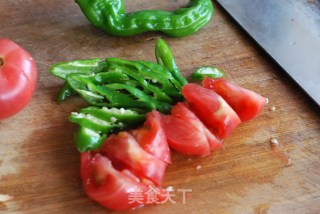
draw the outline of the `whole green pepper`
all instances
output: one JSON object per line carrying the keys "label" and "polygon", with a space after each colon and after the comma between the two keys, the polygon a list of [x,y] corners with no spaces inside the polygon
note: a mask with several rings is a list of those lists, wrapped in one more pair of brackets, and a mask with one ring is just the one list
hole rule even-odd
{"label": "whole green pepper", "polygon": [[111,34],[119,36],[131,36],[150,31],[159,31],[174,37],[182,37],[190,35],[196,32],[209,22],[214,12],[214,9],[211,0],[190,0],[190,3],[185,7],[172,12],[170,12],[159,10],[148,10],[129,13],[125,14],[124,0],[76,0],[84,14],[89,20],[93,24],[97,27]]}

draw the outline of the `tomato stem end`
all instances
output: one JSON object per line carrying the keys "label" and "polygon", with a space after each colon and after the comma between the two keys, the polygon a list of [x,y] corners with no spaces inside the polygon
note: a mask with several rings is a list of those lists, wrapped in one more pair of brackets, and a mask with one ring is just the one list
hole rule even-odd
{"label": "tomato stem end", "polygon": [[4,61],[2,57],[0,57],[0,68],[4,63]]}

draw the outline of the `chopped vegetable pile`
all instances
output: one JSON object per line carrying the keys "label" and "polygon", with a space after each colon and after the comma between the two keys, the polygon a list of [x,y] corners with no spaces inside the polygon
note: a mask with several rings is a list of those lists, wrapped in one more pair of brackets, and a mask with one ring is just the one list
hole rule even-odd
{"label": "chopped vegetable pile", "polygon": [[[266,99],[256,93],[233,84],[222,78],[224,74],[218,68],[206,66],[198,69],[194,74],[194,79],[202,81],[202,85],[187,82],[176,66],[171,50],[163,40],[159,39],[156,44],[156,56],[158,64],[144,61],[130,61],[114,58],[109,58],[105,60],[96,59],[59,63],[53,66],[50,72],[66,81],[58,99],[62,101],[73,95],[78,95],[92,105],[70,115],[70,120],[80,126],[76,136],[77,149],[81,152],[81,175],[85,191],[93,199],[108,208],[116,210],[124,210],[150,204],[156,204],[164,202],[168,192],[162,188],[162,184],[167,165],[172,163],[171,159],[170,148],[184,155],[196,155],[205,156],[210,155],[212,151],[222,148],[222,141],[228,137],[237,126],[258,116],[266,103]],[[141,198],[135,201],[130,200],[130,196],[140,193]],[[154,193],[152,201],[147,197],[150,191]]]}
{"label": "chopped vegetable pile", "polygon": [[[89,150],[97,149],[110,132],[118,131],[135,123],[136,124],[142,121],[145,113],[153,110],[157,110],[163,113],[169,113],[172,105],[183,98],[181,91],[183,85],[187,83],[186,79],[180,73],[175,63],[170,47],[160,38],[156,44],[156,49],[155,51],[158,64],[146,61],[129,61],[116,58],[81,60],[54,64],[50,70],[53,75],[66,80],[58,98],[60,102],[75,94],[81,97],[90,104],[101,109],[82,109],[79,114],[73,113],[70,118],[72,122],[78,123],[81,127],[76,135],[76,140],[79,151],[83,152]],[[119,109],[118,113],[110,113],[110,108],[116,111],[115,108]]]}

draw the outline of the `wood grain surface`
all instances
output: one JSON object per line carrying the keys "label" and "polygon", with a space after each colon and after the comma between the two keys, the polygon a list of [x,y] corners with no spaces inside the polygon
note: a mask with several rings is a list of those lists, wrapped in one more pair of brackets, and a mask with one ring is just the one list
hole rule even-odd
{"label": "wood grain surface", "polygon": [[[260,116],[255,120],[241,125],[225,142],[225,148],[205,158],[188,157],[173,153],[173,164],[168,167],[165,177],[164,186],[171,186],[175,189],[191,189],[192,193],[187,195],[185,204],[181,193],[175,191],[175,204],[168,202],[162,205],[145,207],[128,213],[270,213],[320,213],[320,116],[319,109],[271,60],[227,15],[215,2],[215,17],[206,27],[196,34],[182,39],[168,38],[164,37],[172,48],[178,65],[186,77],[200,65],[216,65],[225,71],[228,80],[259,93],[269,98],[269,103]],[[0,213],[112,213],[87,197],[83,191],[79,174],[79,155],[74,144],[73,135],[77,127],[68,121],[69,113],[87,105],[80,98],[73,98],[61,104],[55,101],[63,82],[48,73],[49,67],[56,62],[97,57],[120,57],[126,59],[142,59],[154,61],[154,44],[156,38],[163,35],[156,33],[149,33],[129,38],[112,37],[93,27],[85,18],[73,0],[1,0],[0,5],[0,36],[12,39],[30,52],[37,62],[39,74],[37,90],[30,104],[21,113],[0,122],[0,193],[12,195],[14,199],[4,204],[0,204]],[[129,11],[158,8],[172,10],[184,5],[188,1],[155,1],[142,0],[138,1],[125,1]],[[272,146],[269,141],[275,137],[279,143],[278,147]],[[275,107],[274,112],[269,109]]]}

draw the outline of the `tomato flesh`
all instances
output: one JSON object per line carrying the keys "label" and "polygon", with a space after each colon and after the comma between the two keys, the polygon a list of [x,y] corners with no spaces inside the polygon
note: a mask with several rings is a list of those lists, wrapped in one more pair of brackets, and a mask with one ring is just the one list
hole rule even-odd
{"label": "tomato flesh", "polygon": [[183,104],[182,103],[178,103],[172,108],[171,113],[172,115],[176,117],[180,118],[186,121],[186,122],[190,122],[196,126],[197,127],[201,128],[201,129],[207,138],[209,144],[210,150],[213,150],[218,149],[222,147],[222,144],[220,140],[216,138],[216,136],[210,132],[210,131],[200,120],[190,109],[187,105],[187,103]]}
{"label": "tomato flesh", "polygon": [[30,54],[23,49],[15,43],[7,39],[0,38],[0,120],[7,118],[17,113],[23,109],[30,101],[34,93],[36,85],[37,77],[37,70],[36,65]]}
{"label": "tomato flesh", "polygon": [[[150,204],[158,203],[166,199],[166,191],[158,188],[162,183],[167,163],[170,159],[170,153],[165,135],[162,126],[160,113],[156,111],[146,114],[147,120],[142,128],[128,132],[123,131],[109,136],[97,151],[82,153],[82,163],[81,172],[83,183],[85,190],[89,197],[106,207],[115,210],[124,210]],[[129,197],[138,194],[138,201],[130,202]],[[130,133],[135,133],[135,137]]]}
{"label": "tomato flesh", "polygon": [[[220,79],[215,80],[206,78],[203,82],[203,87],[192,83],[183,86],[182,92],[187,101],[186,103],[177,103],[172,109],[170,115],[163,115],[156,111],[149,112],[146,116],[146,121],[142,127],[128,132],[123,131],[109,136],[98,151],[82,153],[81,158],[81,174],[86,193],[92,198],[104,206],[116,210],[124,210],[141,206],[147,204],[158,203],[166,199],[164,195],[165,191],[157,188],[161,186],[167,164],[172,162],[169,147],[182,154],[208,156],[212,151],[222,147],[222,139],[226,138],[241,122],[239,115],[243,121],[251,119],[260,113],[265,103],[265,99],[261,96]],[[155,190],[156,201],[150,202],[148,193]],[[130,196],[139,194],[139,200],[130,201]]]}
{"label": "tomato flesh", "polygon": [[168,142],[170,147],[179,153],[187,155],[203,155],[205,156],[210,154],[210,148],[206,137],[201,131],[196,129],[192,124],[187,123],[183,120],[179,118],[175,117],[171,115],[163,115],[163,121]]}
{"label": "tomato flesh", "polygon": [[109,158],[114,162],[118,163],[119,169],[127,169],[133,173],[142,180],[146,180],[146,181],[150,180],[157,185],[161,185],[164,175],[167,164],[147,152],[143,149],[132,135],[127,132],[120,132],[116,135],[114,134],[108,137],[102,145],[100,149],[101,154],[105,155]]}
{"label": "tomato flesh", "polygon": [[266,103],[266,98],[254,92],[233,84],[225,80],[220,78],[214,79],[208,77],[203,80],[202,84],[205,88],[213,90],[227,101],[227,102],[239,116],[242,122],[248,121],[253,119],[259,115],[263,109]]}
{"label": "tomato flesh", "polygon": [[161,160],[167,163],[171,163],[171,155],[166,136],[161,123],[161,116],[159,112],[157,111],[153,111],[146,114],[146,121],[143,126],[135,130],[131,131],[131,133],[136,139],[139,143],[142,148],[160,160]]}
{"label": "tomato flesh", "polygon": [[81,154],[81,175],[84,188],[89,197],[101,204],[101,205],[114,210],[125,210],[145,205],[146,204],[152,204],[152,201],[148,201],[148,194],[153,193],[156,198],[156,202],[160,202],[165,199],[162,195],[163,191],[159,192],[157,188],[152,188],[140,182],[138,178],[134,175],[126,170],[119,171],[114,168],[111,161],[106,157],[98,153],[85,152]]}
{"label": "tomato flesh", "polygon": [[221,142],[211,133],[207,129],[199,119],[182,103],[178,103],[172,108],[171,115],[164,115],[162,119],[165,132],[168,140],[169,146],[178,152],[182,154],[189,155],[201,155],[205,156],[210,154],[212,149],[219,148],[221,147]]}
{"label": "tomato flesh", "polygon": [[213,91],[202,87],[196,84],[190,83],[183,86],[182,92],[188,103],[191,109],[207,127],[216,136],[221,139],[224,139],[229,136],[234,129],[241,123],[240,119],[233,109],[232,109],[224,99]]}

